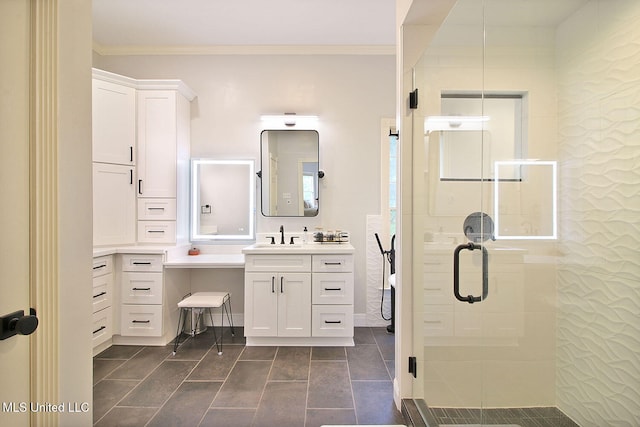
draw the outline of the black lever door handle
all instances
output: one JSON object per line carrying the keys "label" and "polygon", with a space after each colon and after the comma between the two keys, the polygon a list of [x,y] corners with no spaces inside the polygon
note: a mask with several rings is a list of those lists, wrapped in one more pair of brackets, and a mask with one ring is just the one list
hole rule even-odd
{"label": "black lever door handle", "polygon": [[[480,302],[487,298],[488,294],[488,254],[487,250],[484,246],[470,242],[469,243],[460,245],[454,251],[453,279],[454,283],[454,295],[459,301],[471,303]],[[459,267],[459,255],[462,250],[468,250],[472,251],[476,249],[482,249],[482,297],[472,295],[464,296],[460,295],[459,284],[460,286]]]}
{"label": "black lever door handle", "polygon": [[18,334],[23,335],[30,335],[36,330],[39,322],[36,313],[35,309],[31,308],[29,315],[25,315],[23,309],[4,316],[0,317],[0,340],[3,340]]}

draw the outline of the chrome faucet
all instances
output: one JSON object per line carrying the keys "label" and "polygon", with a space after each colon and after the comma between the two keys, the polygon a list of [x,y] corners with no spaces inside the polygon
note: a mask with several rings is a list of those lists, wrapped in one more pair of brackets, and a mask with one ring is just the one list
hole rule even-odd
{"label": "chrome faucet", "polygon": [[281,239],[280,244],[285,244],[284,231],[284,227],[285,226],[281,225],[279,230],[281,234]]}

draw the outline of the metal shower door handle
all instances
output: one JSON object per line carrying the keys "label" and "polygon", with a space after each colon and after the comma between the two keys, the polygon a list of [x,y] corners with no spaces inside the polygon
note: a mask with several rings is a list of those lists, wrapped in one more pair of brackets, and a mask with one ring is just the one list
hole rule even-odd
{"label": "metal shower door handle", "polygon": [[[454,250],[454,295],[459,301],[471,303],[478,302],[485,300],[488,295],[488,253],[485,247],[481,245],[470,242],[469,243],[460,245]],[[466,249],[472,251],[476,249],[482,249],[482,297],[477,297],[472,295],[464,296],[460,295],[459,270],[459,256],[461,251]]]}

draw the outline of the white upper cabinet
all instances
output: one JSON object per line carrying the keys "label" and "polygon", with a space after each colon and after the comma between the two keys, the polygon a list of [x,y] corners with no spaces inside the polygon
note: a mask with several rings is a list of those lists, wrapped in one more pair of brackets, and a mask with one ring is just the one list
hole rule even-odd
{"label": "white upper cabinet", "polygon": [[178,176],[177,163],[182,152],[189,153],[189,132],[190,110],[189,102],[175,90],[138,90],[138,103],[138,197],[149,198],[172,198],[177,196]]}
{"label": "white upper cabinet", "polygon": [[92,121],[93,161],[96,162],[129,165],[135,165],[136,115],[136,95],[133,87],[99,79],[94,73],[92,97]]}

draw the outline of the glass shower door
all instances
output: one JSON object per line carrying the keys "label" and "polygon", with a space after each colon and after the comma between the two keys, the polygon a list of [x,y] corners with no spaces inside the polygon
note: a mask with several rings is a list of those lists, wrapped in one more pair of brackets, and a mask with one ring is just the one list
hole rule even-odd
{"label": "glass shower door", "polygon": [[532,418],[555,418],[555,291],[556,269],[554,257],[557,233],[556,107],[552,101],[555,88],[553,50],[540,47],[540,28],[526,25],[531,13],[522,2],[499,2],[491,0],[461,0],[456,3],[413,70],[421,104],[413,113],[414,263],[414,350],[421,370],[414,384],[414,395],[431,425],[474,425],[483,424],[523,425]]}

